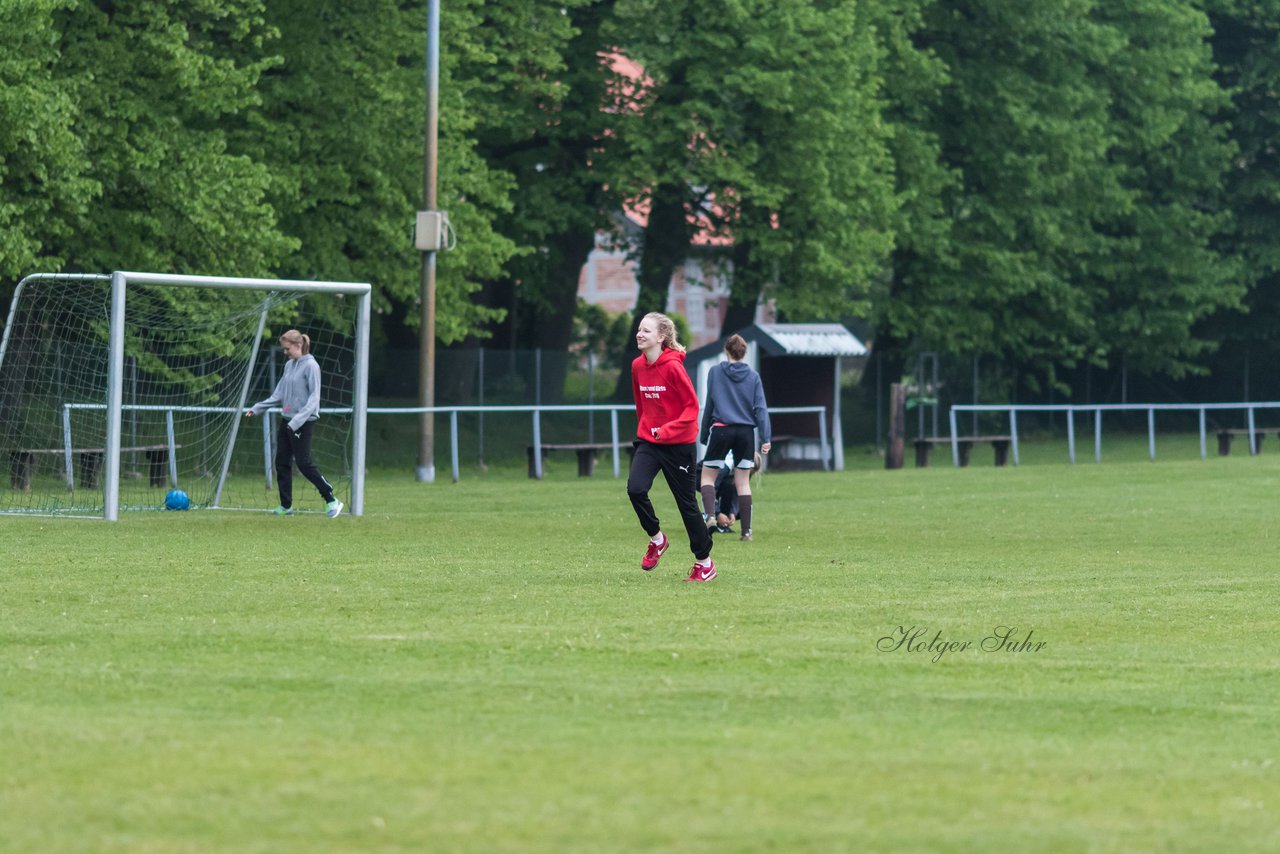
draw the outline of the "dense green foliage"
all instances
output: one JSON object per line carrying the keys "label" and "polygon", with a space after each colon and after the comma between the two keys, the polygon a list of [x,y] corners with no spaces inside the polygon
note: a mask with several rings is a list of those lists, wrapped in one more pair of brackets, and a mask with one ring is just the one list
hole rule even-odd
{"label": "dense green foliage", "polygon": [[929,240],[910,239],[902,245],[889,298],[881,305],[890,333],[923,349],[997,356],[1052,380],[1055,368],[1122,358],[1140,369],[1182,373],[1207,344],[1193,335],[1195,321],[1238,303],[1243,291],[1234,267],[1213,251],[1212,240],[1228,224],[1220,193],[1232,150],[1223,127],[1210,121],[1227,101],[1210,74],[1207,20],[1193,5],[1145,2],[1095,4],[1090,0],[1027,8],[978,0],[929,7],[922,32],[948,74],[936,109],[910,116],[926,128],[954,179],[939,190],[947,214]]}
{"label": "dense green foliage", "polygon": [[84,175],[85,143],[74,133],[75,105],[67,86],[54,78],[51,70],[56,54],[57,32],[53,23],[53,10],[69,4],[72,0],[23,3],[0,3],[0,28],[5,34],[4,48],[0,52],[0,277],[7,278],[42,267],[60,267],[64,260],[57,255],[56,243],[67,236],[69,226],[50,217],[55,210],[71,214],[84,210],[99,184]]}
{"label": "dense green foliage", "polygon": [[1227,195],[1224,207],[1233,217],[1233,226],[1219,235],[1218,254],[1235,261],[1241,285],[1247,289],[1245,313],[1225,313],[1205,324],[1207,335],[1223,343],[1222,359],[1240,360],[1252,350],[1266,363],[1273,362],[1280,348],[1280,245],[1280,151],[1275,143],[1280,136],[1280,116],[1275,93],[1280,90],[1280,62],[1276,62],[1280,31],[1280,4],[1272,0],[1216,0],[1206,4],[1213,33],[1210,39],[1215,63],[1215,77],[1229,94],[1232,102],[1216,117],[1219,125],[1227,128],[1238,151],[1223,187]]}
{"label": "dense green foliage", "polygon": [[[459,0],[442,15],[439,206],[449,212],[460,241],[439,263],[438,336],[445,343],[500,334],[503,344],[563,349],[572,342],[578,272],[601,233],[630,247],[639,265],[639,312],[665,307],[668,282],[701,237],[731,276],[730,326],[770,298],[786,320],[868,317],[891,365],[925,349],[1000,359],[1041,383],[1084,363],[1177,375],[1204,369],[1216,347],[1276,349],[1277,204],[1275,3],[1271,0],[1079,0],[1019,7],[991,0],[832,0],[565,0]],[[351,6],[324,0],[109,3],[105,0],[4,0],[0,23],[0,298],[28,271],[146,269],[373,281],[386,337],[415,341],[421,260],[410,239],[414,211],[423,205],[425,3],[388,0]],[[624,210],[642,214],[638,227],[622,228]]]}

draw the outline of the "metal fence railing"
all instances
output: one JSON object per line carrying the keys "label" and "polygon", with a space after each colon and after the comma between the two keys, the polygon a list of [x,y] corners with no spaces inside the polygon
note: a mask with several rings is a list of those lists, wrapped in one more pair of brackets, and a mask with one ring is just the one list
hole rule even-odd
{"label": "metal fence railing", "polygon": [[1250,454],[1256,454],[1258,446],[1257,438],[1261,433],[1256,422],[1255,411],[1280,409],[1280,402],[1235,402],[1231,403],[1145,403],[1123,404],[986,404],[982,405],[958,404],[951,406],[949,414],[951,444],[953,464],[959,467],[959,440],[963,438],[958,432],[958,415],[964,413],[1007,413],[1013,464],[1019,464],[1018,412],[1039,413],[1058,412],[1066,414],[1069,461],[1074,464],[1076,460],[1075,415],[1082,412],[1093,414],[1095,462],[1102,462],[1102,425],[1104,412],[1145,412],[1147,417],[1148,455],[1154,461],[1156,457],[1156,413],[1162,411],[1194,412],[1198,414],[1198,427],[1201,458],[1207,457],[1207,436],[1206,413],[1210,411],[1232,410],[1245,412]]}
{"label": "metal fence railing", "polygon": [[[618,416],[620,412],[633,412],[635,408],[633,404],[606,404],[578,405],[451,406],[368,407],[368,416],[395,415],[421,415],[427,413],[445,413],[449,415],[450,431],[450,457],[452,480],[457,483],[461,473],[458,417],[460,413],[529,413],[531,418],[531,447],[536,449],[543,445],[542,414],[549,412],[608,412],[610,422],[608,446],[611,452],[613,476],[618,479],[622,473],[621,452],[630,439],[623,440],[620,435]],[[825,470],[843,469],[843,455],[833,455],[827,427],[827,408],[823,406],[808,407],[769,407],[770,414],[812,413],[818,416],[820,457]],[[543,476],[542,454],[534,451],[530,459],[531,471],[539,480]]]}

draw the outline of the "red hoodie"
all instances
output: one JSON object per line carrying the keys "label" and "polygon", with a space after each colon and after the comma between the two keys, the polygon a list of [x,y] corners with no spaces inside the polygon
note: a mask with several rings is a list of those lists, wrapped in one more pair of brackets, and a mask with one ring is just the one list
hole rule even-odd
{"label": "red hoodie", "polygon": [[[685,352],[666,348],[651,365],[643,353],[634,360],[631,367],[633,392],[638,420],[637,436],[646,441],[667,445],[694,443],[697,439],[699,406],[693,386],[684,368]],[[653,428],[659,428],[659,435],[656,439],[652,432]]]}

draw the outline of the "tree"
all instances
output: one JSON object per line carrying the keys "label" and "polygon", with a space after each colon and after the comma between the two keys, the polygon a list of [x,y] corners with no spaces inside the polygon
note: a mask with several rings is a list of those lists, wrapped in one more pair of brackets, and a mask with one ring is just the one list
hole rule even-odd
{"label": "tree", "polygon": [[[78,108],[69,84],[54,74],[60,58],[54,12],[68,5],[70,0],[35,0],[0,5],[0,29],[6,33],[6,48],[0,55],[0,280],[7,285],[29,273],[61,269],[64,261],[55,247],[69,236],[70,218],[83,214],[102,185],[89,176],[91,165],[82,141],[73,130]],[[2,312],[8,312],[8,288],[2,288]]]}
{"label": "tree", "polygon": [[262,0],[210,0],[196,8],[149,0],[118,4],[103,1],[68,4],[54,13],[60,58],[51,73],[75,108],[63,112],[91,167],[81,172],[98,186],[91,205],[53,213],[47,223],[48,253],[73,269],[92,271],[135,269],[211,274],[267,275],[293,244],[277,227],[275,213],[265,198],[271,179],[266,166],[230,149],[224,121],[257,105],[259,76],[278,61],[266,48],[270,33],[262,17]]}
{"label": "tree", "polygon": [[1280,4],[1275,0],[1216,0],[1206,5],[1213,32],[1211,40],[1217,79],[1231,99],[1217,117],[1217,125],[1225,129],[1238,151],[1226,178],[1224,207],[1234,215],[1229,226],[1220,236],[1218,246],[1220,257],[1237,259],[1239,274],[1248,291],[1239,309],[1229,306],[1200,325],[1203,334],[1224,344],[1219,359],[1237,363],[1276,356],[1280,349],[1280,245],[1280,115],[1275,108],[1276,93],[1280,88]]}
{"label": "tree", "polygon": [[[849,314],[851,301],[866,295],[873,273],[882,266],[892,243],[885,226],[895,207],[885,125],[880,120],[880,51],[869,19],[858,18],[858,4],[705,0],[659,3],[654,0],[620,0],[612,31],[623,52],[641,64],[646,78],[633,84],[618,116],[617,170],[632,207],[648,212],[642,240],[637,248],[640,288],[635,318],[665,307],[671,274],[685,259],[694,235],[712,235],[734,241],[733,304],[750,309],[767,289],[783,312],[798,319]],[[618,395],[625,394],[625,377],[620,377]]]}
{"label": "tree", "polygon": [[[271,169],[270,199],[297,248],[278,267],[284,276],[368,281],[374,284],[377,309],[407,329],[417,328],[422,260],[412,241],[414,214],[422,205],[425,110],[425,4],[382,0],[356,5],[322,0],[303,0],[270,6],[269,21],[281,34],[277,46],[283,61],[262,79],[263,108],[246,119],[238,143]],[[448,18],[442,20],[440,161],[440,198],[460,239],[439,265],[437,336],[442,343],[457,341],[498,314],[472,301],[480,280],[496,275],[515,249],[510,241],[494,233],[491,221],[508,206],[509,178],[488,168],[475,153],[471,135],[477,112],[467,102],[481,85],[463,70],[481,49],[474,34],[477,2],[451,4]]]}
{"label": "tree", "polygon": [[733,303],[754,312],[756,302],[770,296],[783,316],[794,321],[829,320],[867,313],[869,288],[886,262],[893,242],[892,223],[901,200],[895,194],[883,89],[885,51],[878,21],[883,9],[875,3],[832,3],[821,8],[809,3],[764,4],[748,11],[742,23],[751,25],[720,95],[733,106],[715,133],[717,149],[730,164],[719,178],[715,196],[724,233],[734,242]]}
{"label": "tree", "polygon": [[[930,5],[929,0],[914,3],[900,2],[892,13],[883,15],[877,24],[885,51],[884,69],[886,104],[883,115],[888,131],[898,205],[891,226],[895,246],[885,270],[872,278],[873,348],[884,375],[895,379],[904,375],[908,353],[925,324],[929,303],[921,297],[929,287],[930,268],[953,268],[952,220],[945,201],[958,191],[963,178],[959,170],[943,161],[939,124],[933,120],[942,102],[942,92],[949,79],[947,68],[924,36],[924,9]],[[863,381],[874,382],[875,373],[865,372]]]}
{"label": "tree", "polygon": [[[597,231],[609,228],[609,217],[618,202],[597,162],[609,139],[609,118],[604,109],[608,69],[607,44],[602,40],[601,25],[613,8],[613,0],[576,0],[564,4],[510,3],[486,7],[487,18],[481,28],[493,66],[484,75],[484,99],[476,98],[478,151],[494,169],[512,176],[511,209],[498,215],[494,227],[521,248],[492,285],[492,298],[515,309],[507,319],[512,346],[518,341],[554,352],[566,352],[572,338],[580,272],[594,246]],[[544,384],[554,394],[561,389],[565,363],[556,361]]]}
{"label": "tree", "polygon": [[940,189],[945,221],[932,216],[928,242],[908,236],[895,260],[878,338],[902,348],[993,356],[1022,368],[1030,384],[1055,383],[1061,370],[1085,361],[1101,365],[1118,352],[1150,369],[1185,370],[1202,346],[1191,333],[1194,320],[1235,297],[1208,244],[1218,223],[1208,211],[1227,152],[1208,120],[1217,103],[1203,49],[1203,20],[1190,4],[1133,3],[1104,6],[1085,0],[1047,6],[1014,7],[986,0],[927,8],[918,39],[940,58],[948,74],[939,105],[927,114],[900,113],[920,125],[921,139],[937,138],[943,179],[930,185]]}
{"label": "tree", "polygon": [[1177,376],[1202,371],[1204,358],[1217,343],[1197,333],[1198,322],[1219,310],[1237,308],[1245,291],[1235,259],[1215,250],[1214,242],[1231,221],[1225,206],[1224,179],[1237,149],[1226,138],[1226,126],[1213,120],[1228,104],[1227,96],[1212,76],[1208,21],[1198,3],[1170,3],[1165,0],[1117,0],[1096,6],[1094,17],[1119,35],[1123,47],[1094,70],[1110,100],[1114,140],[1108,159],[1117,170],[1129,203],[1106,208],[1097,219],[1102,244],[1086,265],[1087,284],[1098,292],[1095,350],[1137,371]]}
{"label": "tree", "polygon": [[948,239],[923,248],[927,252],[897,258],[892,300],[910,305],[887,312],[896,337],[923,349],[959,353],[981,353],[1046,368],[1086,356],[1092,315],[1089,294],[1071,279],[1079,257],[1091,252],[1095,215],[1117,200],[1119,188],[1105,161],[1110,142],[1106,98],[1087,78],[1091,62],[1105,61],[1117,47],[1105,31],[1088,21],[1088,0],[1025,8],[978,0],[927,10],[922,38],[943,61],[949,75],[939,106],[926,118],[928,131],[939,139],[942,164],[959,178],[944,189],[943,201],[949,220]]}

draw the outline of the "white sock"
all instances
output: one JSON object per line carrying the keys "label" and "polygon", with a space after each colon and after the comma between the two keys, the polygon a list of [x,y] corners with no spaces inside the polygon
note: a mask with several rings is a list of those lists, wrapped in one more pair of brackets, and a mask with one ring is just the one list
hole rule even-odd
{"label": "white sock", "polygon": [[709,555],[706,559],[695,560],[697,565],[703,567],[708,567],[713,563]]}
{"label": "white sock", "polygon": [[651,538],[651,542],[656,545],[661,546],[665,539],[664,534],[660,531]]}

